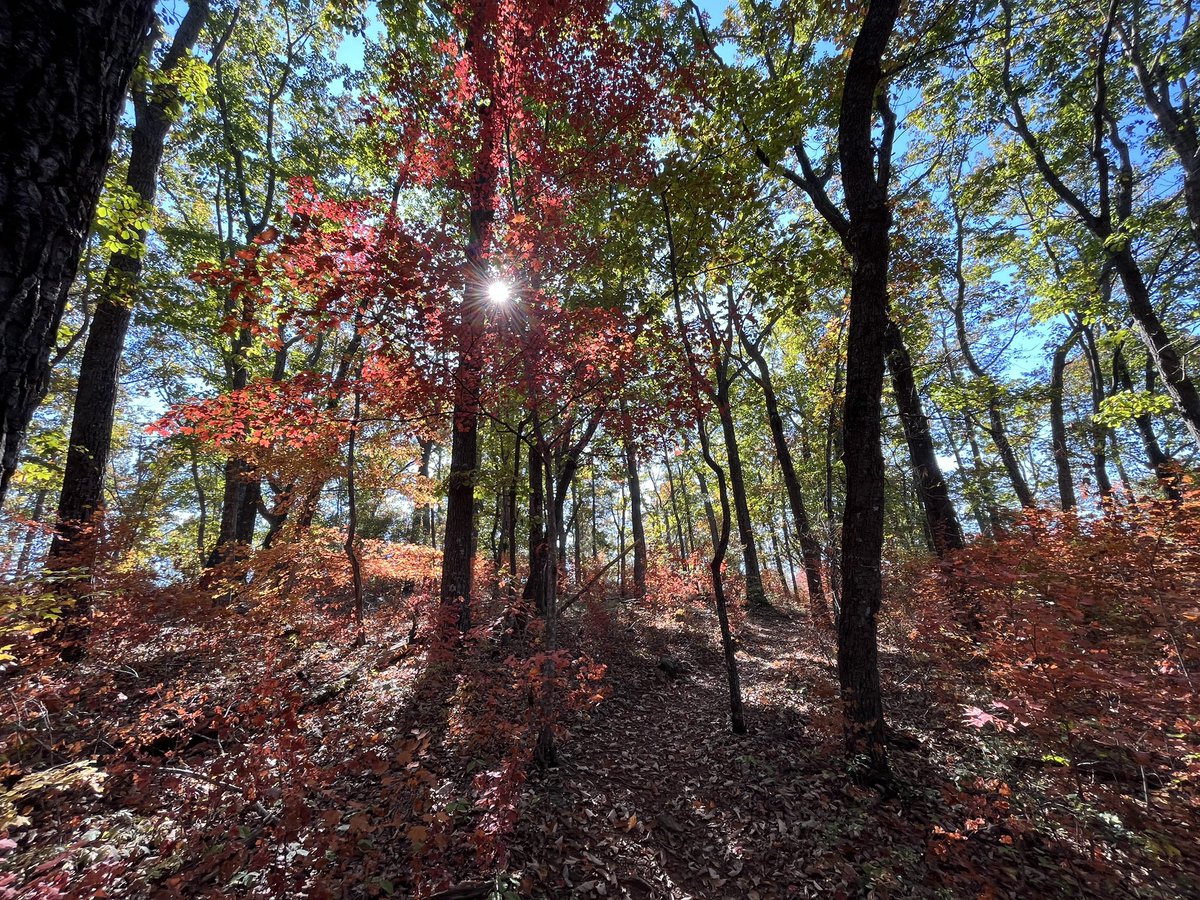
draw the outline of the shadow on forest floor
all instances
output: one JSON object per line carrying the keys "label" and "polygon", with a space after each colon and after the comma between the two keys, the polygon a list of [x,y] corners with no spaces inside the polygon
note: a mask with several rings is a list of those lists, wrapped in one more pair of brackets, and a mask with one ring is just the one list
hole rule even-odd
{"label": "shadow on forest floor", "polygon": [[[411,612],[382,606],[370,612],[365,646],[322,609],[245,617],[217,609],[207,621],[191,608],[99,636],[86,663],[73,671],[51,660],[7,676],[12,711],[0,735],[0,814],[12,839],[0,843],[0,897],[345,896],[408,896],[433,886],[467,882],[481,899],[499,871],[522,897],[572,898],[1000,897],[1167,897],[1200,895],[1192,856],[1154,850],[1143,831],[1124,830],[1101,810],[1046,790],[1042,769],[1017,767],[1003,737],[962,726],[963,705],[983,701],[961,674],[932,668],[900,640],[880,648],[897,786],[888,796],[852,785],[842,753],[833,637],[786,604],[770,619],[735,614],[748,735],[729,732],[727,684],[715,617],[698,601],[669,610],[614,603],[574,610],[561,629],[563,640],[606,666],[607,700],[566,718],[558,768],[498,782],[510,796],[486,789],[505,761],[504,741],[527,741],[536,730],[509,728],[531,704],[518,674],[522,664],[540,665],[535,649],[480,639],[469,659],[457,650],[442,665],[428,665],[428,643],[409,644]],[[27,787],[47,773],[61,773],[71,784]],[[659,668],[664,656],[679,663],[676,678]]]}

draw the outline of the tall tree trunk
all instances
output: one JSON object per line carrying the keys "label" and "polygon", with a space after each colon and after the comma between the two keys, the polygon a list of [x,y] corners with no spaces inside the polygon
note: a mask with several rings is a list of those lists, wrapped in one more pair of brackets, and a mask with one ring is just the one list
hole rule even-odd
{"label": "tall tree trunk", "polygon": [[761,570],[747,495],[744,474],[730,404],[731,381],[728,371],[728,362],[724,360],[717,365],[717,376],[718,390],[717,405],[726,452],[729,486],[736,518],[743,562],[747,608],[756,611],[768,609],[769,605],[762,585]]}
{"label": "tall tree trunk", "polygon": [[570,493],[572,508],[572,520],[573,524],[572,543],[573,567],[574,581],[577,585],[582,580],[582,518],[580,511],[577,480],[573,477],[570,483]]}
{"label": "tall tree trunk", "polygon": [[144,45],[154,6],[153,0],[49,0],[6,4],[0,24],[0,121],[6,122],[6,137],[0,144],[0,278],[0,486],[1,504],[16,468],[26,428],[47,387],[51,352],[102,187],[128,83]]}
{"label": "tall tree trunk", "polygon": [[843,367],[840,351],[834,360],[834,377],[828,414],[828,424],[825,430],[824,453],[824,489],[822,500],[827,537],[826,546],[826,557],[828,561],[829,585],[833,601],[835,620],[840,615],[842,591],[842,564],[835,506],[834,482],[835,478],[835,459],[840,459],[843,453],[844,437],[843,422],[839,420],[837,398],[842,391]]}
{"label": "tall tree trunk", "polygon": [[545,582],[544,569],[549,540],[546,528],[545,468],[537,440],[531,440],[528,447],[529,498],[528,519],[528,547],[529,573],[523,593],[524,600],[532,600],[539,616],[545,615],[548,600],[544,592]]}
{"label": "tall tree trunk", "polygon": [[[664,463],[668,476],[668,487],[671,510],[674,514],[676,537],[678,543],[680,559],[688,557],[689,551],[684,537],[683,524],[676,489],[673,467],[668,456],[664,454]],[[670,521],[668,516],[668,530],[670,527]]]}
{"label": "tall tree trunk", "polygon": [[[697,393],[694,398],[697,402],[694,423],[699,438],[704,461],[717,478],[722,514],[719,528],[704,479],[700,474],[700,485],[705,497],[713,551],[709,566],[710,576],[721,635],[727,675],[731,717],[731,728],[734,734],[744,734],[746,730],[735,644],[729,621],[722,573],[730,535],[730,504],[724,471],[712,456],[708,431],[700,413]],[[692,351],[684,325],[676,255],[669,203],[664,192],[662,198],[669,254],[669,265],[675,314],[689,364],[693,359]]]}
{"label": "tall tree trunk", "polygon": [[514,446],[513,467],[505,498],[505,544],[507,548],[509,576],[515,579],[517,568],[517,548],[516,544],[518,487],[521,469],[521,439],[524,423],[521,424],[515,437]]}
{"label": "tall tree trunk", "polygon": [[1050,409],[1052,440],[1052,453],[1055,465],[1061,508],[1065,511],[1076,507],[1076,500],[1073,478],[1071,472],[1063,405],[1064,383],[1064,374],[1067,357],[1074,343],[1078,338],[1082,329],[1077,326],[1056,350],[1053,356],[1050,387]]}
{"label": "tall tree trunk", "polygon": [[[558,611],[557,606],[559,563],[556,552],[556,536],[560,530],[559,512],[562,508],[562,501],[558,495],[555,475],[550,464],[551,455],[540,427],[540,422],[535,412],[533,420],[533,441],[531,445],[539,448],[539,457],[544,463],[545,511],[545,551],[542,557],[541,585],[537,593],[544,599],[544,607],[541,611],[544,616],[546,625],[543,635],[543,647],[551,652],[557,648]],[[553,721],[558,698],[555,686],[555,665],[553,656],[548,654],[543,663],[543,676],[545,687],[541,701],[544,720]],[[552,725],[544,724],[540,732],[534,755],[535,763],[540,770],[556,765],[557,759]]]}
{"label": "tall tree trunk", "polygon": [[444,544],[440,598],[461,634],[469,630],[471,621],[470,605],[473,585],[473,562],[475,547],[475,501],[474,494],[478,462],[478,394],[482,364],[480,349],[483,328],[468,326],[461,340],[459,365],[457,369],[450,460],[447,489],[447,511],[443,529]]}
{"label": "tall tree trunk", "polygon": [[[52,568],[58,561],[90,568],[96,547],[90,526],[103,501],[103,482],[108,463],[125,337],[136,300],[146,236],[145,230],[139,229],[136,238],[110,258],[82,356],[72,419],[72,426],[58,509],[58,529],[51,546],[49,561]],[[170,78],[193,48],[208,17],[208,0],[192,0],[155,77],[152,92],[146,83],[136,84],[132,91],[135,118],[126,183],[137,195],[143,212],[153,211],[166,136],[172,122],[172,107],[180,102]],[[153,49],[153,42],[148,42],[146,58]]]}
{"label": "tall tree trunk", "polygon": [[[631,429],[626,415],[625,435],[623,435],[623,448],[625,460],[626,475],[629,491],[632,533],[634,544],[633,552],[634,556],[633,569],[635,596],[644,598],[646,591],[646,580],[648,559],[644,525],[644,518],[639,471],[636,452],[633,442]],[[622,414],[625,406],[622,402]]]}
{"label": "tall tree trunk", "polygon": [[[430,520],[432,505],[428,503],[414,504],[408,537],[409,543],[418,544],[428,541],[431,528]],[[430,470],[435,443],[432,439],[422,439],[418,441],[421,454],[419,474],[422,479],[428,479],[430,475]]]}
{"label": "tall tree trunk", "polygon": [[730,538],[730,500],[724,472],[712,455],[708,437],[702,422],[698,422],[697,427],[703,459],[717,479],[721,516],[719,527],[714,516],[710,521],[713,552],[709,563],[710,577],[718,619],[726,668],[731,718],[731,729],[734,734],[746,734],[746,727],[734,638],[729,620],[723,582],[722,569]]}
{"label": "tall tree trunk", "polygon": [[[890,138],[885,134],[878,173],[873,138],[873,111],[883,76],[881,61],[899,12],[899,0],[871,0],[846,69],[839,120],[838,141],[841,175],[849,219],[846,243],[852,257],[850,319],[844,412],[844,454],[846,494],[842,533],[843,596],[838,625],[838,662],[847,752],[861,764],[866,778],[877,782],[889,776],[878,662],[877,618],[882,599],[882,554],[885,488],[881,428],[881,404],[888,311],[888,269],[891,219],[887,188],[890,172]],[[894,119],[884,103],[885,132],[894,128]]]}
{"label": "tall tree trunk", "polygon": [[803,560],[809,600],[814,617],[821,622],[827,621],[829,613],[821,577],[821,548],[813,532],[805,504],[802,489],[784,429],[783,421],[769,368],[761,347],[746,336],[738,319],[738,329],[742,344],[755,364],[758,373],[756,381],[762,391],[772,440],[783,478],[789,506],[799,539]]}
{"label": "tall tree trunk", "polygon": [[440,600],[463,634],[470,629],[473,572],[476,532],[474,489],[477,477],[479,401],[483,361],[484,299],[482,295],[489,278],[488,260],[499,176],[498,153],[504,131],[496,101],[500,74],[487,58],[487,16],[482,8],[472,13],[467,24],[464,54],[481,86],[476,108],[480,118],[480,136],[468,198],[470,238],[466,251],[467,272],[463,290],[453,411],[452,440],[448,478]]}
{"label": "tall tree trunk", "polygon": [[589,471],[591,519],[591,553],[592,563],[595,564],[599,561],[597,500],[595,475],[596,469],[594,454]]}
{"label": "tall tree trunk", "polygon": [[619,594],[622,599],[628,597],[626,556],[627,552],[625,521],[626,505],[625,495],[626,491],[626,485],[623,480],[620,484],[621,501],[620,516],[618,520],[615,508],[613,512],[614,524],[616,528],[618,537],[619,565]]}
{"label": "tall tree trunk", "polygon": [[364,606],[362,570],[357,545],[357,530],[358,526],[357,507],[356,472],[357,467],[356,450],[357,434],[361,418],[361,390],[356,377],[353,401],[352,415],[349,432],[346,463],[347,467],[346,481],[347,491],[347,523],[344,550],[351,568],[353,609],[356,624],[359,629],[358,640],[359,645],[364,641]]}
{"label": "tall tree trunk", "polygon": [[916,492],[924,511],[929,536],[935,553],[940,556],[951,550],[963,548],[963,532],[938,460],[929,421],[924,412],[914,376],[911,359],[898,326],[889,321],[886,327],[885,341],[888,367],[890,371],[893,388],[914,471]]}
{"label": "tall tree trunk", "polygon": [[[1105,395],[1104,387],[1105,379],[1097,347],[1090,327],[1082,324],[1081,329],[1090,378],[1093,417],[1098,417],[1101,412]],[[1093,421],[1090,428],[1091,434],[1092,466],[1098,488],[1104,497],[1112,496],[1113,488],[1107,472],[1106,445],[1111,430],[1097,421]],[[1106,307],[1110,291],[1107,278],[1105,278],[1104,301]]]}

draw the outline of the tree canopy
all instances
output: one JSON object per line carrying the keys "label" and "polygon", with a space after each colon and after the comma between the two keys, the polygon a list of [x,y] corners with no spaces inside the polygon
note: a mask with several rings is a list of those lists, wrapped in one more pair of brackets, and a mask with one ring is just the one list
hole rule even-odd
{"label": "tree canopy", "polygon": [[0,153],[1,678],[11,707],[0,722],[0,896],[498,897],[1187,896],[1200,892],[1196,837],[1200,640],[1200,146],[1200,21],[1190,0],[1082,2],[440,0],[337,4],[313,0],[18,0],[0,18],[0,109],[14,138]]}

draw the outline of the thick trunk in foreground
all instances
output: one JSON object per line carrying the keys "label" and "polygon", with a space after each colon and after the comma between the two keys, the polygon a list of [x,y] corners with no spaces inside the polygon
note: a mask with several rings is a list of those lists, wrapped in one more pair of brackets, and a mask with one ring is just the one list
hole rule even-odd
{"label": "thick trunk in foreground", "polygon": [[846,243],[852,257],[850,316],[844,411],[844,461],[847,484],[842,534],[842,602],[838,625],[838,668],[847,751],[868,779],[879,781],[889,776],[878,662],[877,618],[882,599],[881,565],[884,522],[884,470],[881,440],[881,404],[888,309],[888,268],[891,218],[887,195],[888,165],[881,165],[877,176],[872,136],[873,110],[882,77],[881,60],[898,15],[899,0],[871,0],[847,66],[839,120],[838,141],[842,180],[849,217]]}
{"label": "thick trunk in foreground", "polygon": [[153,0],[46,0],[6,4],[0,19],[0,119],[6,126],[0,147],[0,315],[0,504],[14,472],[28,423],[45,390],[57,331],[99,198],[129,79],[142,49],[154,6]]}
{"label": "thick trunk in foreground", "polygon": [[[90,568],[96,548],[89,527],[103,502],[103,483],[109,457],[124,341],[136,299],[146,235],[142,231],[128,249],[115,252],[110,259],[82,358],[72,419],[72,426],[58,509],[59,526],[50,550],[49,565],[61,562]],[[155,79],[157,87],[150,95],[141,84],[133,89],[135,117],[126,183],[137,195],[145,211],[153,210],[166,136],[172,120],[171,107],[177,100],[177,92],[170,88],[170,76],[195,45],[208,14],[208,0],[195,0],[179,26]]]}
{"label": "thick trunk in foreground", "polygon": [[910,357],[898,327],[889,320],[885,339],[888,366],[916,480],[917,493],[923,508],[934,551],[939,557],[951,550],[963,548],[963,532],[938,460],[928,419],[925,415],[917,388]]}

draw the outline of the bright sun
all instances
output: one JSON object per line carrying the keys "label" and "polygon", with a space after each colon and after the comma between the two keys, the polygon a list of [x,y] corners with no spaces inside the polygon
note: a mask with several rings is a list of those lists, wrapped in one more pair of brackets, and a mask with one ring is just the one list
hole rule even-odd
{"label": "bright sun", "polygon": [[490,282],[488,289],[488,295],[490,302],[498,304],[502,304],[508,301],[510,297],[510,288],[507,283],[500,281]]}

